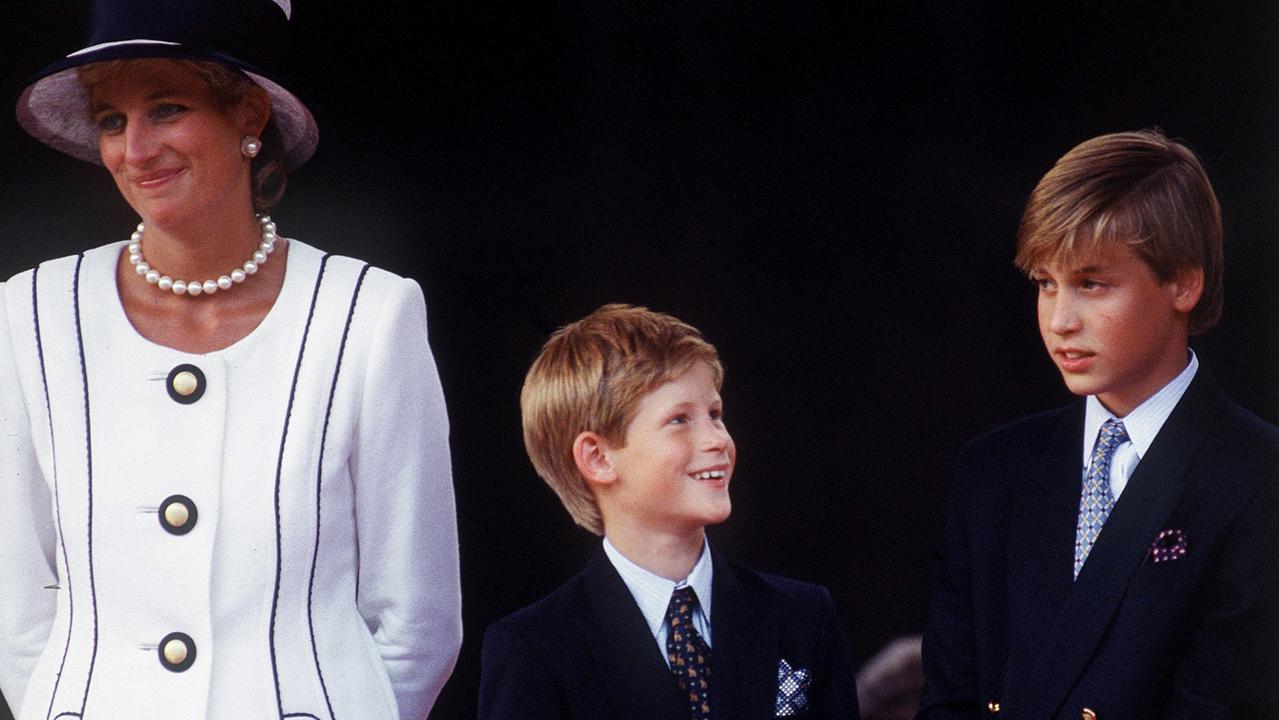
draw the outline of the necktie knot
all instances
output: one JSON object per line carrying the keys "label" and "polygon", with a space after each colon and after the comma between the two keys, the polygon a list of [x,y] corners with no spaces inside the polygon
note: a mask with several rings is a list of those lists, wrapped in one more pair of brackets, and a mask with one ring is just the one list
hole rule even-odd
{"label": "necktie knot", "polygon": [[1099,431],[1082,488],[1075,546],[1074,577],[1078,576],[1115,504],[1110,478],[1111,463],[1116,449],[1130,438],[1122,421],[1111,418],[1104,422]]}
{"label": "necktie knot", "polygon": [[669,625],[673,626],[677,623],[682,624],[686,622],[691,624],[692,616],[699,606],[699,602],[696,593],[691,586],[685,586],[674,589],[667,610],[667,620]]}
{"label": "necktie knot", "polygon": [[1112,418],[1105,421],[1100,429],[1093,457],[1095,463],[1099,456],[1104,456],[1107,462],[1113,454],[1114,449],[1124,442],[1130,439],[1124,424],[1120,421]]}

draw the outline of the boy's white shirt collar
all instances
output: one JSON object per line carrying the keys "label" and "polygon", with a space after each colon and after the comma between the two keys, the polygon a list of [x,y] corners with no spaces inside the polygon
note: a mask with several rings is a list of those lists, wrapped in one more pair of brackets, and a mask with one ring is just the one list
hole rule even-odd
{"label": "boy's white shirt collar", "polygon": [[686,579],[677,583],[653,573],[636,564],[622,554],[606,536],[603,541],[604,552],[623,580],[637,604],[661,650],[662,657],[666,658],[665,641],[666,635],[665,618],[671,596],[675,589],[686,586],[692,587],[699,601],[699,612],[694,615],[694,625],[708,645],[712,645],[711,638],[710,615],[712,603],[712,583],[713,569],[708,540],[704,539],[701,555]]}
{"label": "boy's white shirt collar", "polygon": [[1123,418],[1118,418],[1103,406],[1096,396],[1087,396],[1082,454],[1083,468],[1086,475],[1099,430],[1106,420],[1113,419],[1122,420],[1130,440],[1120,445],[1112,459],[1111,476],[1112,492],[1117,501],[1137,464],[1146,453],[1164,424],[1192,381],[1199,366],[1195,353],[1189,349],[1189,363],[1180,374]]}

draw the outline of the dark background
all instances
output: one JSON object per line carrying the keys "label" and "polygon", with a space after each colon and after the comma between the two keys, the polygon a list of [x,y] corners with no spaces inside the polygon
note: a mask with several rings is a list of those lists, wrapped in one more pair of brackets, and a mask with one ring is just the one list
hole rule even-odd
{"label": "dark background", "polygon": [[[1193,345],[1231,395],[1266,419],[1279,420],[1276,233],[1279,229],[1279,12],[1268,2],[893,2],[832,4],[732,2],[629,4],[582,0],[560,3],[299,3],[293,15],[300,90],[321,124],[321,146],[273,213],[284,235],[371,261],[422,282],[450,412],[461,543],[466,639],[459,664],[432,718],[464,718],[473,714],[484,626],[557,587],[583,563],[599,541],[573,525],[522,454],[517,397],[524,370],[549,332],[606,302],[626,301],[673,313],[702,329],[723,355],[728,423],[739,448],[732,519],[709,532],[716,546],[744,563],[830,587],[860,662],[893,637],[921,630],[950,461],[962,442],[1001,423],[1067,399],[1035,329],[1033,289],[1010,264],[1019,209],[1038,178],[1073,144],[1099,133],[1158,125],[1199,151],[1220,195],[1226,223],[1227,307],[1221,325]],[[102,171],[47,149],[22,134],[8,110],[0,114],[0,275],[7,276],[42,260],[125,237],[135,220]],[[25,76],[82,44],[80,2],[48,0],[7,9],[0,35],[0,82],[15,97]]]}

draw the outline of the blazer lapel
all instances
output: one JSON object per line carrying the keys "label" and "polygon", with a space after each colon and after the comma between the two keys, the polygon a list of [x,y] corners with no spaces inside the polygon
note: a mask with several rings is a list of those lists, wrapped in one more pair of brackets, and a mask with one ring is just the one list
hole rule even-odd
{"label": "blazer lapel", "polygon": [[[1138,466],[1102,530],[1082,570],[1040,644],[1030,670],[1022,676],[1016,692],[1018,717],[1052,717],[1086,668],[1106,632],[1123,599],[1133,575],[1143,559],[1151,542],[1169,517],[1183,493],[1188,468],[1221,405],[1220,393],[1202,367]],[[1076,498],[1080,480],[1076,476]]]}
{"label": "blazer lapel", "polygon": [[588,563],[584,572],[589,611],[585,633],[590,637],[587,643],[605,687],[605,694],[613,699],[618,717],[639,720],[656,720],[687,717],[687,703],[683,702],[673,676],[664,661],[648,626],[630,592],[602,550],[598,550]]}
{"label": "blazer lapel", "polygon": [[1007,697],[1020,682],[1019,671],[1027,669],[1040,651],[1046,618],[1055,617],[1071,590],[1074,544],[1082,474],[1081,451],[1083,420],[1083,402],[1078,402],[1061,416],[1051,432],[1030,477],[1018,484],[1010,510],[1011,518],[1008,542],[1007,593],[1009,658],[1002,692]]}
{"label": "blazer lapel", "polygon": [[726,720],[749,717],[772,717],[778,685],[779,631],[778,610],[769,604],[766,598],[754,597],[738,578],[734,569],[719,554],[712,552],[713,569],[711,698],[714,717]]}

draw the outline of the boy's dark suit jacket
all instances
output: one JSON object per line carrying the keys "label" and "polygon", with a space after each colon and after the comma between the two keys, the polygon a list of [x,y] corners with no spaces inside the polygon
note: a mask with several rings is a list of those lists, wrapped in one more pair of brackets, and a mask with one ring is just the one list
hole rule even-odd
{"label": "boy's dark suit jacket", "polygon": [[[1083,401],[1006,426],[969,444],[958,461],[924,646],[927,691],[918,718],[1087,719],[1086,707],[1100,720],[1279,717],[1279,585],[1279,514],[1279,431],[1231,403],[1202,367],[1129,480],[1077,580],[1072,581],[1073,549],[1082,476]],[[1180,530],[1188,552],[1180,559],[1154,563],[1148,549],[1162,530]]]}
{"label": "boy's dark suit jacket", "polygon": [[[688,720],[689,709],[632,595],[601,549],[578,575],[552,594],[490,626],[484,638],[479,708],[480,720]],[[754,572],[712,553],[712,702],[714,717],[724,720],[746,720],[775,717],[780,659],[812,673],[808,710],[794,718],[859,719],[851,659],[846,639],[828,592],[820,586]]]}

